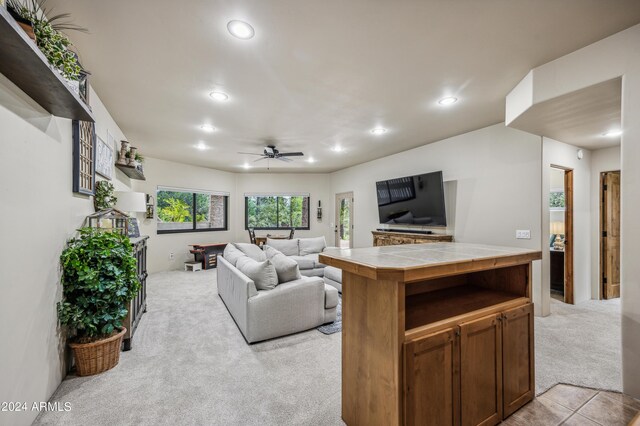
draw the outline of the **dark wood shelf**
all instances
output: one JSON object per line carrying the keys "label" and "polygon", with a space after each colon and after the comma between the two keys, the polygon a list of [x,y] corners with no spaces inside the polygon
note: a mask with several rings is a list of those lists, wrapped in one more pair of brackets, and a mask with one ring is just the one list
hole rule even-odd
{"label": "dark wood shelf", "polygon": [[59,117],[94,122],[93,114],[89,108],[72,89],[68,87],[65,80],[49,62],[36,45],[19,26],[4,7],[0,7],[0,72],[51,114]]}
{"label": "dark wood shelf", "polygon": [[468,285],[464,285],[411,296],[407,296],[405,308],[405,329],[408,331],[412,329],[468,313],[512,300],[518,299],[521,297],[511,293]]}
{"label": "dark wood shelf", "polygon": [[145,176],[144,175],[141,171],[136,168],[132,166],[128,166],[122,165],[116,163],[115,166],[131,179],[142,180],[146,180]]}

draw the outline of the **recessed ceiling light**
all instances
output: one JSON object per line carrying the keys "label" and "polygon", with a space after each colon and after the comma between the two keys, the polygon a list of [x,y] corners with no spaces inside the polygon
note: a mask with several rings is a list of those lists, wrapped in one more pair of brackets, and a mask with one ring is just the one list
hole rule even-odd
{"label": "recessed ceiling light", "polygon": [[216,130],[215,127],[209,124],[203,124],[202,126],[201,124],[201,129],[206,132],[212,132]]}
{"label": "recessed ceiling light", "polygon": [[199,150],[204,150],[208,149],[208,146],[203,142],[199,142],[195,147]]}
{"label": "recessed ceiling light", "polygon": [[251,165],[250,164],[245,162],[242,167],[245,169],[250,169],[251,167]]}
{"label": "recessed ceiling light", "polygon": [[387,132],[387,129],[380,127],[378,127],[371,130],[371,133],[375,135],[381,135]]}
{"label": "recessed ceiling light", "polygon": [[602,134],[602,136],[607,137],[617,137],[622,135],[622,130],[614,129],[612,129]]}
{"label": "recessed ceiling light", "polygon": [[221,101],[222,102],[228,100],[229,96],[226,93],[218,91],[214,91],[210,93],[210,97],[215,100],[217,101]]}
{"label": "recessed ceiling light", "polygon": [[332,150],[335,152],[342,152],[343,150],[343,148],[339,145],[337,145],[332,148]]}
{"label": "recessed ceiling light", "polygon": [[444,97],[438,101],[439,104],[445,106],[451,105],[457,102],[459,100],[455,97]]}
{"label": "recessed ceiling light", "polygon": [[312,157],[309,157],[307,160],[308,163],[315,163],[316,160]]}
{"label": "recessed ceiling light", "polygon": [[240,39],[247,40],[253,38],[255,34],[253,27],[247,23],[243,21],[236,20],[228,21],[227,27],[229,32],[235,37]]}

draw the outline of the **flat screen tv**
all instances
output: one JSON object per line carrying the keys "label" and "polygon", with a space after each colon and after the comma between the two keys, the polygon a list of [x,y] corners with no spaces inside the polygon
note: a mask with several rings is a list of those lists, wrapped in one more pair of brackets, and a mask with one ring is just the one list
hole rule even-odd
{"label": "flat screen tv", "polygon": [[444,191],[442,172],[438,171],[419,175],[399,178],[376,182],[380,224],[419,225],[433,227],[446,227],[446,215]]}

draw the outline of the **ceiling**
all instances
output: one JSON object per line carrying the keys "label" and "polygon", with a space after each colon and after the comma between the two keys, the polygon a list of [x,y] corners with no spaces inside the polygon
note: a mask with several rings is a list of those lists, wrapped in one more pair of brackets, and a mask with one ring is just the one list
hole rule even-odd
{"label": "ceiling", "polygon": [[508,126],[535,134],[544,136],[587,149],[600,149],[620,145],[621,139],[619,135],[613,137],[604,135],[609,131],[621,129],[621,78],[616,78],[539,103],[534,105],[511,122]]}
{"label": "ceiling", "polygon": [[[261,152],[267,142],[274,142],[281,151],[301,151],[317,160],[313,165],[301,159],[288,163],[270,161],[271,171],[320,172],[333,171],[504,121],[505,96],[529,70],[640,22],[640,3],[636,0],[483,0],[348,0],[299,1],[281,0],[98,1],[76,0],[47,0],[55,13],[72,12],[75,23],[89,28],[91,34],[71,33],[84,65],[92,72],[91,83],[125,134],[143,155],[225,170],[241,171],[243,163],[256,159],[237,151]],[[228,20],[245,20],[255,27],[255,37],[249,41],[233,38],[226,29]],[[228,102],[216,102],[208,96],[213,89],[229,94]],[[446,108],[437,104],[443,96],[456,96],[460,101]],[[205,134],[200,127],[204,122],[217,127],[217,131]],[[380,125],[388,130],[384,135],[373,135],[370,130]],[[266,171],[265,161],[256,164],[250,171]],[[210,148],[202,151],[194,147],[201,142]],[[338,144],[343,152],[331,150]]]}

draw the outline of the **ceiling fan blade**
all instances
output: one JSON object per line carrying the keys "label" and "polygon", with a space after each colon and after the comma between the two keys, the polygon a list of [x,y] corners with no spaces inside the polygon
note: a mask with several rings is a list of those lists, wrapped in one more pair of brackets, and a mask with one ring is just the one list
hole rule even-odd
{"label": "ceiling fan blade", "polygon": [[270,158],[268,157],[264,156],[258,159],[254,160],[254,162],[256,162],[266,159]]}
{"label": "ceiling fan blade", "polygon": [[291,162],[294,160],[285,157],[279,156],[280,157],[276,157],[275,159],[280,161],[287,162]]}
{"label": "ceiling fan blade", "polygon": [[280,158],[281,157],[296,156],[304,156],[304,153],[300,152],[292,152],[288,153],[279,153]]}

